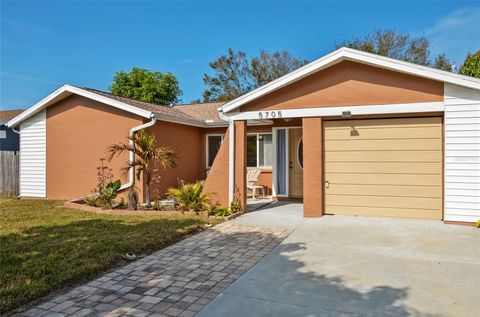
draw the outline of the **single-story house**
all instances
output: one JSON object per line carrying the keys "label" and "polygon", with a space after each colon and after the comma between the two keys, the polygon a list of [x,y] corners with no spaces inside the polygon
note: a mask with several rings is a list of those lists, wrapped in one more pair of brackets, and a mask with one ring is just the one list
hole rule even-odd
{"label": "single-story house", "polygon": [[[181,160],[178,168],[162,172],[162,180],[154,189],[161,195],[179,180],[206,179],[204,190],[214,194],[214,199],[224,205],[234,201],[246,206],[246,169],[259,167],[262,171],[258,181],[277,199],[294,199],[303,201],[305,217],[319,217],[326,214],[399,217],[443,220],[447,222],[476,222],[480,217],[480,79],[473,78],[346,48],[341,48],[286,75],[225,104],[216,103],[165,107],[137,101],[86,88],[65,85],[9,122],[9,127],[20,127],[21,167],[21,196],[67,199],[86,194],[95,184],[95,169],[107,146],[124,140],[126,135],[144,127],[156,135],[160,146],[169,146],[177,149]],[[114,174],[128,157],[111,162]],[[142,182],[136,187],[143,192]]]}
{"label": "single-story house", "polygon": [[0,112],[0,151],[19,151],[19,134],[15,132],[12,128],[7,127],[7,122],[18,115],[24,111],[22,110],[4,110]]}

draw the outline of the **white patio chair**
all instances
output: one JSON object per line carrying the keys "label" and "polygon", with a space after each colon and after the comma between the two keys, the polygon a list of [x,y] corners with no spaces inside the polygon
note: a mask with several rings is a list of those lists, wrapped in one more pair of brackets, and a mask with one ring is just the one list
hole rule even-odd
{"label": "white patio chair", "polygon": [[252,192],[253,199],[257,199],[257,190],[261,190],[262,196],[264,199],[265,195],[264,187],[260,185],[256,185],[255,183],[258,179],[259,174],[260,176],[261,170],[259,169],[248,169],[247,172],[247,189],[251,190]]}

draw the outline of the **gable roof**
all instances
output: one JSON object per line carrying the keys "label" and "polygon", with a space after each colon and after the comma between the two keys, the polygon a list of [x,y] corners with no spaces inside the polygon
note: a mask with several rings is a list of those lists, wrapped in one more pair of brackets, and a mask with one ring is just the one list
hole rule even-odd
{"label": "gable roof", "polygon": [[[82,96],[114,107],[145,118],[151,118],[155,117],[161,120],[202,127],[215,126],[223,126],[228,124],[220,118],[216,109],[222,103],[212,103],[185,105],[177,105],[172,107],[153,104],[115,95],[95,89],[75,86],[66,84],[61,87],[34,105],[12,119],[6,124],[10,127],[14,127],[35,114],[65,98],[74,94]],[[212,109],[217,113],[213,114]]]}
{"label": "gable roof", "polygon": [[106,92],[90,88],[83,87],[82,89],[84,89],[104,97],[110,98],[129,105],[152,112],[151,113],[156,117],[161,119],[162,117],[166,118],[169,117],[187,120],[197,121],[198,124],[210,123],[214,122],[223,123],[224,121],[220,117],[216,109],[224,103],[210,103],[188,104],[180,104],[172,106],[159,105],[141,101],[116,95]]}
{"label": "gable roof", "polygon": [[319,71],[346,60],[356,62],[399,72],[434,80],[474,89],[480,89],[480,79],[453,73],[390,58],[349,48],[343,47],[318,59],[300,68],[277,79],[254,90],[222,105],[217,110],[226,113],[236,109],[247,103],[295,82]]}

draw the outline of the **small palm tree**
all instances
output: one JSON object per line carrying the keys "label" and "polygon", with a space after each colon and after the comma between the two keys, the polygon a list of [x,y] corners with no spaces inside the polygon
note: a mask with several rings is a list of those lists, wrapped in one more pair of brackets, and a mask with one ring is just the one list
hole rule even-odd
{"label": "small palm tree", "polygon": [[211,195],[207,193],[203,193],[203,185],[204,185],[202,181],[198,181],[195,183],[186,183],[180,180],[178,188],[169,188],[167,191],[168,196],[176,200],[181,210],[186,211],[193,211],[197,212],[210,209],[211,205],[210,206]]}
{"label": "small palm tree", "polygon": [[[138,181],[140,178],[140,174],[144,176],[146,187],[146,201],[147,207],[151,207],[150,186],[154,170],[160,167],[165,169],[170,168],[176,168],[178,158],[176,149],[164,147],[159,147],[157,148],[155,136],[142,129],[132,136],[128,137],[129,142],[109,145],[107,158],[110,162],[115,157],[120,155],[125,152],[133,151],[135,155],[133,162],[127,162],[122,168],[122,173],[125,177],[131,168],[136,168],[136,174]],[[131,147],[130,143],[134,143]]]}

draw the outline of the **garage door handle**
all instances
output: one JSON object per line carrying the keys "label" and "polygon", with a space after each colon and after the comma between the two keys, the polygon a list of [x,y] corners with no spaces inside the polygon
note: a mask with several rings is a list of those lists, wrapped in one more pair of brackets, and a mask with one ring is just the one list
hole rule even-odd
{"label": "garage door handle", "polygon": [[329,188],[329,181],[325,181],[325,188]]}

